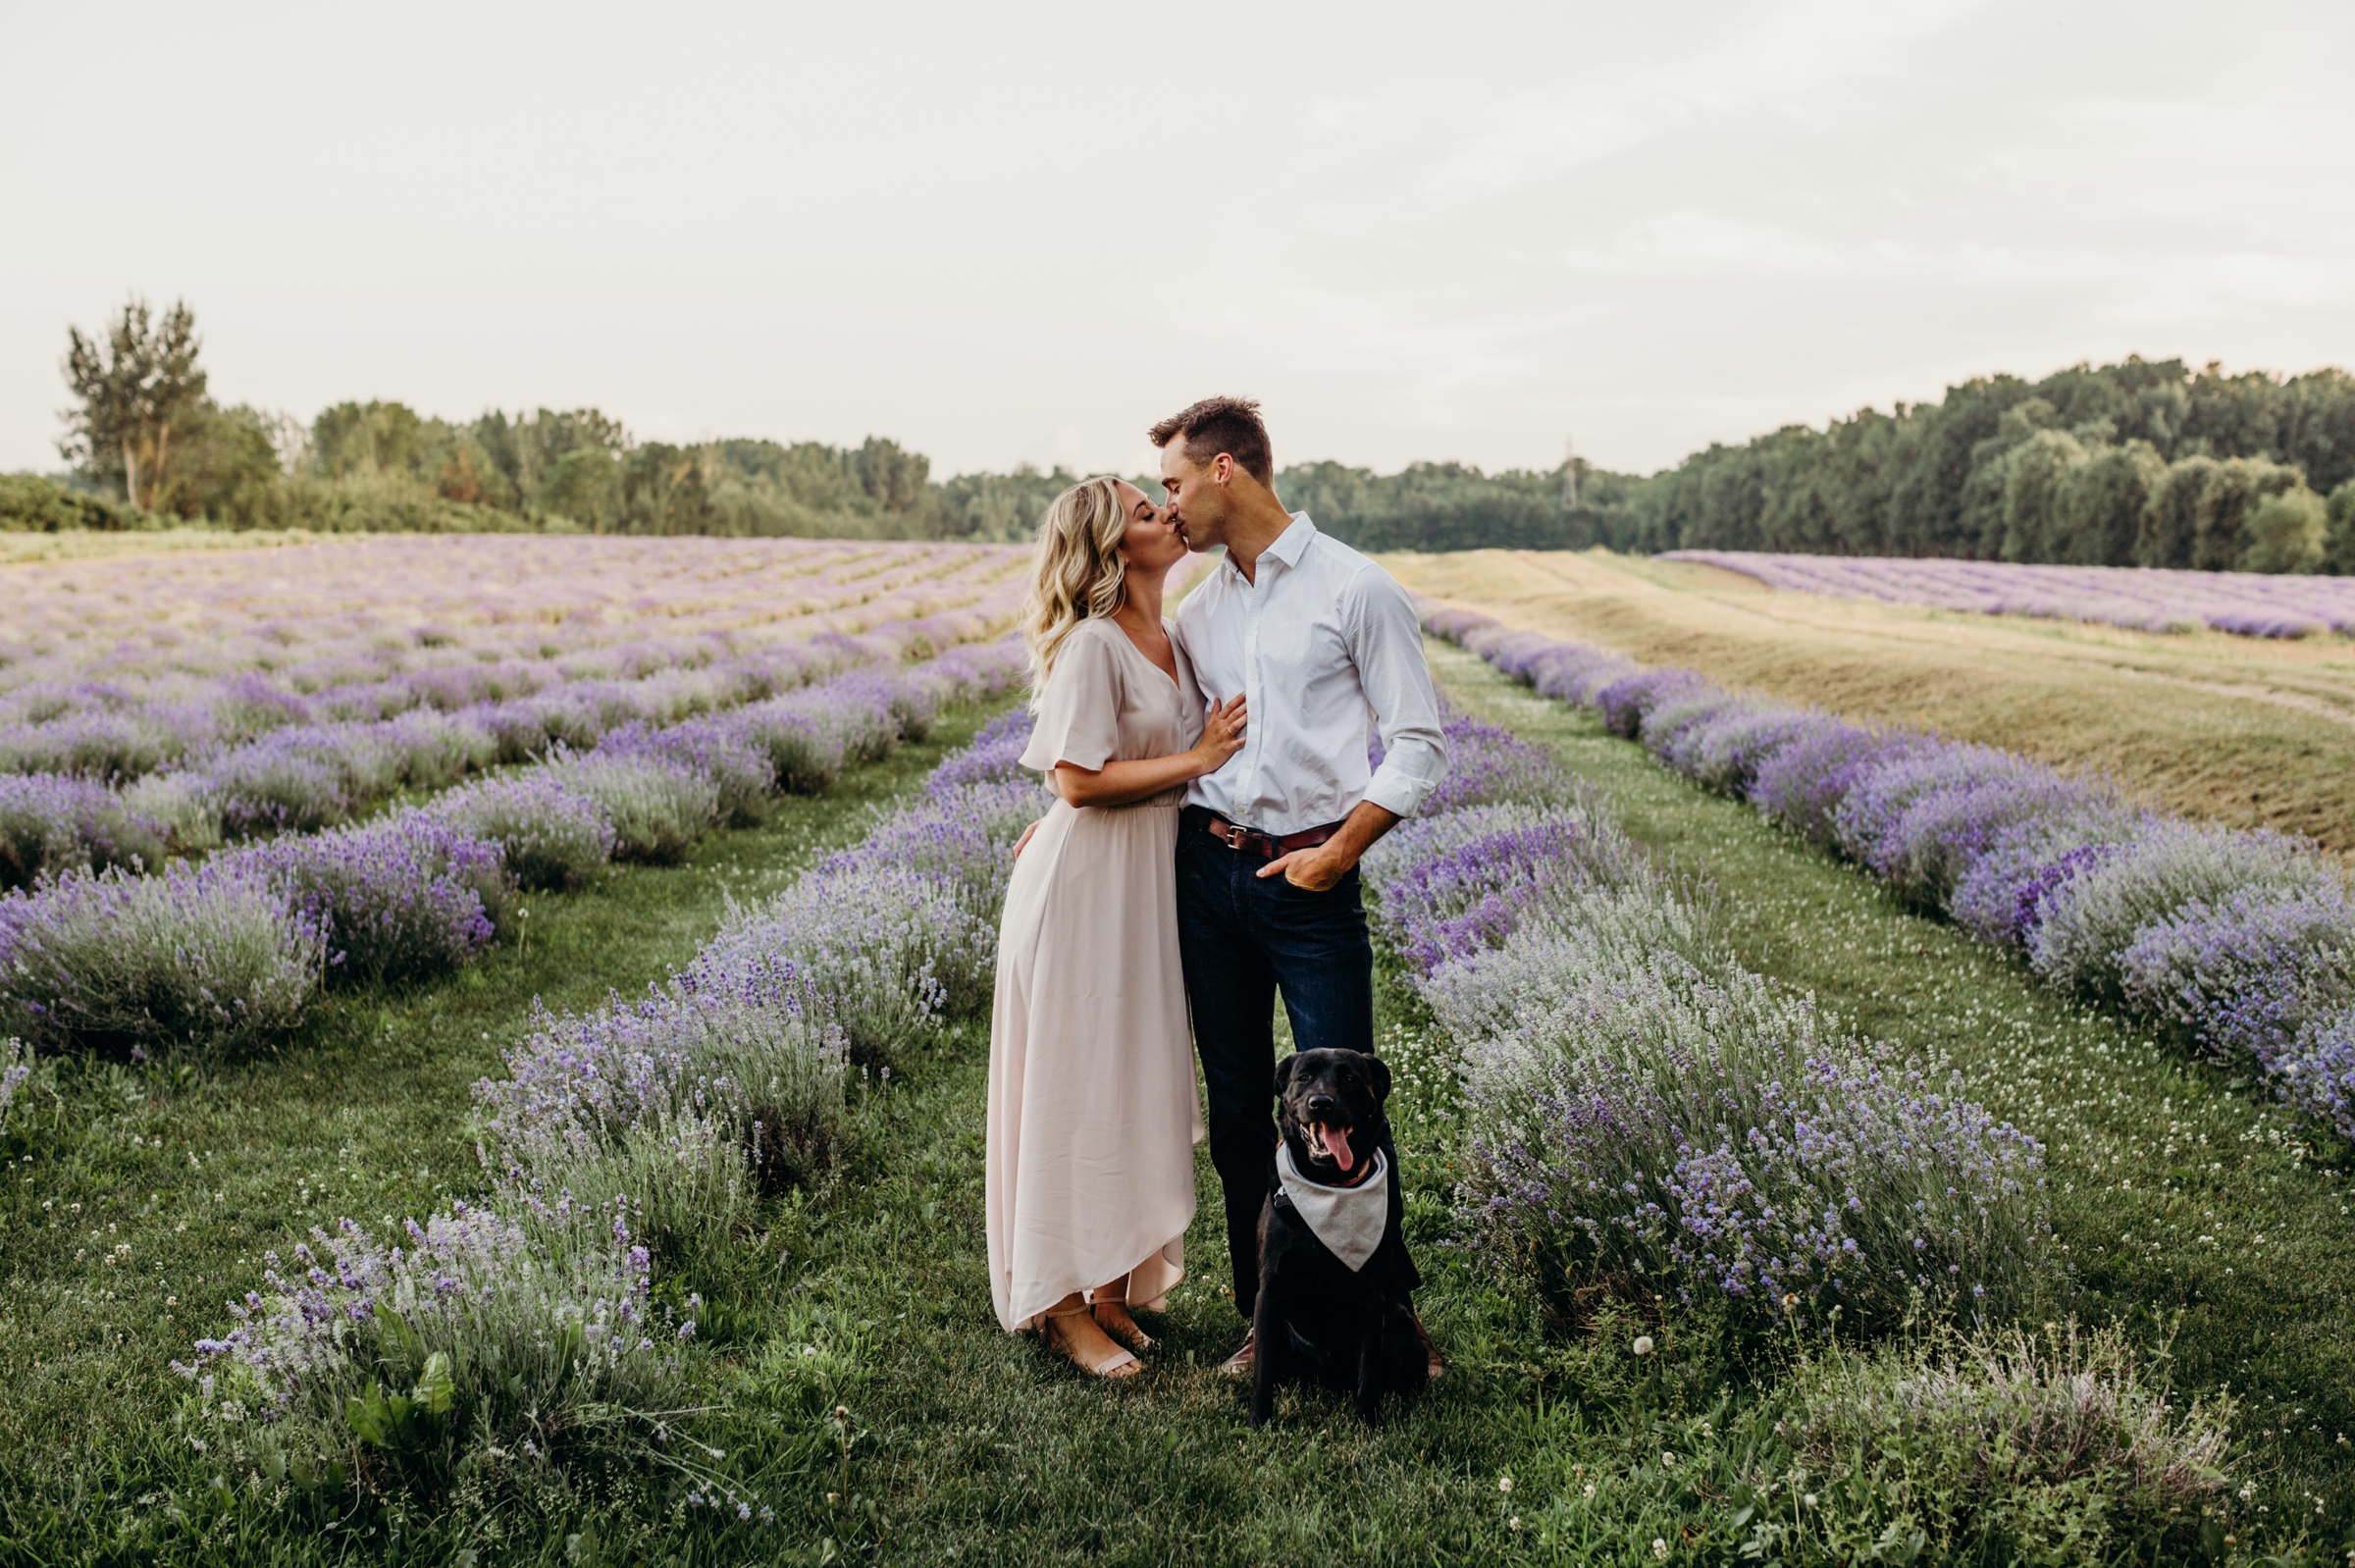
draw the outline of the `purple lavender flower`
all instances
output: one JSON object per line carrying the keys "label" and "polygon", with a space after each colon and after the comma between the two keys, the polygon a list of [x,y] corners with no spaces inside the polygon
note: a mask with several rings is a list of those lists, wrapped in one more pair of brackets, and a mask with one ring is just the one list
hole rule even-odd
{"label": "purple lavender flower", "polygon": [[1778,589],[1985,613],[2077,619],[2164,633],[2205,626],[2250,636],[2296,639],[2329,630],[2355,632],[2355,592],[2344,578],[2100,566],[2066,566],[1957,560],[1830,556],[1739,551],[1677,550],[1661,558],[1699,562],[1750,575]]}
{"label": "purple lavender flower", "polygon": [[0,890],[29,885],[44,874],[54,875],[71,868],[104,869],[111,866],[161,866],[168,847],[168,830],[161,820],[131,806],[106,785],[84,778],[53,774],[0,775]]}
{"label": "purple lavender flower", "polygon": [[279,887],[303,920],[321,932],[330,950],[332,975],[380,981],[423,979],[465,965],[490,944],[515,891],[498,845],[464,833],[434,813],[413,810],[363,827],[275,842],[229,858]]}

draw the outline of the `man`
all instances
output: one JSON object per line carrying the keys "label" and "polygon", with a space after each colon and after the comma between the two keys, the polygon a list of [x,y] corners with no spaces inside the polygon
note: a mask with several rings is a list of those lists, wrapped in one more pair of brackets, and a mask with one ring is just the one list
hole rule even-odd
{"label": "man", "polygon": [[[1210,703],[1245,694],[1250,720],[1241,752],[1189,787],[1177,848],[1179,949],[1207,1088],[1210,1150],[1224,1189],[1236,1306],[1249,1320],[1258,1294],[1256,1225],[1275,1173],[1273,1001],[1281,990],[1298,1049],[1374,1050],[1371,951],[1356,865],[1365,851],[1424,801],[1444,773],[1444,749],[1417,619],[1406,592],[1379,565],[1286,510],[1274,492],[1271,443],[1254,401],[1224,397],[1205,399],[1151,428],[1172,518],[1195,551],[1225,546],[1226,562],[1185,600],[1177,617],[1178,644]],[[1222,1370],[1248,1374],[1256,1347],[1249,1338]],[[1386,754],[1379,769],[1369,766],[1370,716]],[[1393,1184],[1392,1223],[1402,1208]]]}

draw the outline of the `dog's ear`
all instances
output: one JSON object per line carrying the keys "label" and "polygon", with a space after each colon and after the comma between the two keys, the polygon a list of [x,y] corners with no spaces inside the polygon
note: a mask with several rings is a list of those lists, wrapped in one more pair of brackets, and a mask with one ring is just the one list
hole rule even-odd
{"label": "dog's ear", "polygon": [[1378,1102],[1386,1101],[1391,1089],[1391,1074],[1387,1065],[1370,1054],[1367,1058],[1367,1074]]}
{"label": "dog's ear", "polygon": [[1279,1060],[1276,1066],[1274,1075],[1274,1093],[1280,1097],[1285,1092],[1299,1054],[1295,1052]]}

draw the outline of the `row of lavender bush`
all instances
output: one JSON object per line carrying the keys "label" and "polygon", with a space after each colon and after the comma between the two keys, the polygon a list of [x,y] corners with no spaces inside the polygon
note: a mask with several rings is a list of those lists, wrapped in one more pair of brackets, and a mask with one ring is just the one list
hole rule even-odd
{"label": "row of lavender bush", "polygon": [[2177,1033],[2189,1046],[2223,1062],[2253,1062],[2282,1101],[2355,1139],[2355,908],[2343,870],[2311,843],[2277,834],[2194,824],[2137,807],[2114,791],[1997,749],[1867,726],[1720,688],[1692,670],[1645,667],[1609,651],[1553,641],[1462,609],[1427,607],[1426,630],[1459,643],[1547,697],[1598,711],[1612,733],[1638,739],[1669,766],[1702,786],[1747,801],[1776,823],[1861,865],[1915,904],[1944,914],[1977,937],[2017,949],[2050,983]]}
{"label": "row of lavender bush", "polygon": [[38,1042],[146,1052],[179,1045],[245,1045],[291,1029],[320,985],[340,980],[416,980],[466,964],[497,938],[520,890],[572,887],[611,860],[674,861],[718,823],[757,819],[775,790],[822,788],[846,763],[871,759],[926,730],[939,704],[997,695],[1020,675],[1019,649],[1003,643],[958,649],[908,669],[862,669],[766,700],[657,730],[635,724],[610,732],[595,747],[463,786],[369,824],[264,843],[147,876],[126,867],[71,871],[0,897],[0,1009]]}
{"label": "row of lavender bush", "polygon": [[708,1249],[731,1245],[758,1192],[803,1178],[829,1161],[844,1118],[847,1063],[904,1061],[950,1020],[984,1006],[994,966],[996,916],[1015,838],[1045,802],[1036,781],[1017,766],[1030,715],[1020,710],[995,721],[857,847],[828,858],[769,905],[738,913],[690,966],[635,1003],[618,998],[587,1015],[539,1015],[499,1079],[478,1083],[492,1191],[487,1206],[457,1204],[388,1242],[348,1220],[295,1250],[291,1269],[271,1256],[264,1288],[230,1306],[236,1325],[177,1369],[196,1385],[185,1418],[194,1439],[234,1472],[338,1485],[364,1465],[437,1483],[462,1460],[494,1475],[601,1459],[657,1468],[677,1477],[690,1501],[755,1514],[680,1428],[713,1401],[692,1316],[669,1318],[654,1304],[658,1274],[691,1283]]}
{"label": "row of lavender bush", "polygon": [[[0,735],[0,762],[38,760],[44,770],[0,771],[0,889],[70,869],[162,864],[169,854],[208,851],[228,840],[324,829],[365,814],[400,792],[437,792],[496,766],[533,760],[563,750],[609,749],[615,739],[766,704],[853,669],[884,666],[991,634],[1005,606],[994,604],[881,625],[858,637],[832,635],[715,657],[707,645],[678,665],[629,679],[557,682],[524,695],[445,708],[426,705],[380,719],[322,720],[295,715],[297,699],[265,687],[257,674],[241,701],[233,693],[200,717],[217,729],[230,709],[248,715],[230,727],[246,738],[193,746],[167,768],[156,714],[90,708]],[[822,747],[779,754],[775,768],[794,783],[822,782],[827,763]],[[445,671],[452,682],[488,672]]]}
{"label": "row of lavender bush", "polygon": [[1504,1277],[1562,1309],[1587,1289],[1643,1301],[1672,1288],[1680,1300],[1720,1302],[1748,1332],[1784,1322],[1871,1333],[1898,1324],[1917,1299],[1973,1319],[2022,1297],[2049,1246],[2039,1145],[1961,1096],[1960,1081],[1827,1027],[1810,1006],[1743,967],[1701,905],[1664,874],[1549,755],[1489,725],[1449,721],[1450,777],[1420,814],[1382,842],[1365,861],[1381,930],[1458,1056],[1467,1115],[1462,1221],[1479,1253]]}
{"label": "row of lavender bush", "polygon": [[1965,560],[1838,556],[1695,549],[1666,552],[1662,558],[1716,566],[1755,578],[1773,588],[1984,613],[2077,619],[2162,633],[2177,633],[2205,627],[2245,636],[2297,639],[2329,632],[2355,633],[2355,578],[2103,566],[2067,566]]}
{"label": "row of lavender bush", "polygon": [[804,541],[576,540],[552,549],[534,540],[406,537],[316,545],[273,553],[265,566],[185,555],[55,570],[0,609],[0,771],[52,771],[127,779],[202,758],[283,727],[366,723],[540,699],[553,706],[551,734],[614,700],[653,720],[718,705],[742,658],[759,680],[766,654],[782,653],[790,677],[795,647],[848,634],[855,637],[976,610],[1002,618],[1019,593],[1019,552],[1000,548]]}

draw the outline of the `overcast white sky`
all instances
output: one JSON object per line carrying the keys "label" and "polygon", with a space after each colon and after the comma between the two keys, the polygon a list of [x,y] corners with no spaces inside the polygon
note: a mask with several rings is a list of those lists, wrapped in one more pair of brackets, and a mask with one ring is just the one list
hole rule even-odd
{"label": "overcast white sky", "polygon": [[933,456],[936,474],[1028,461],[1127,469],[1146,462],[1145,425],[1212,391],[1264,398],[1281,461],[1329,456],[1388,471],[1418,458],[1551,467],[1568,434],[1599,465],[1648,471],[1710,442],[1939,392],[1956,378],[2136,353],[2292,371],[2355,361],[2355,4],[2203,0],[1568,3],[706,5],[9,5],[0,77],[0,468],[54,469],[66,325],[92,327],[133,290],[195,306],[216,396],[308,416],[341,398],[389,397],[456,418],[490,407],[600,405],[644,439],[894,437]]}

